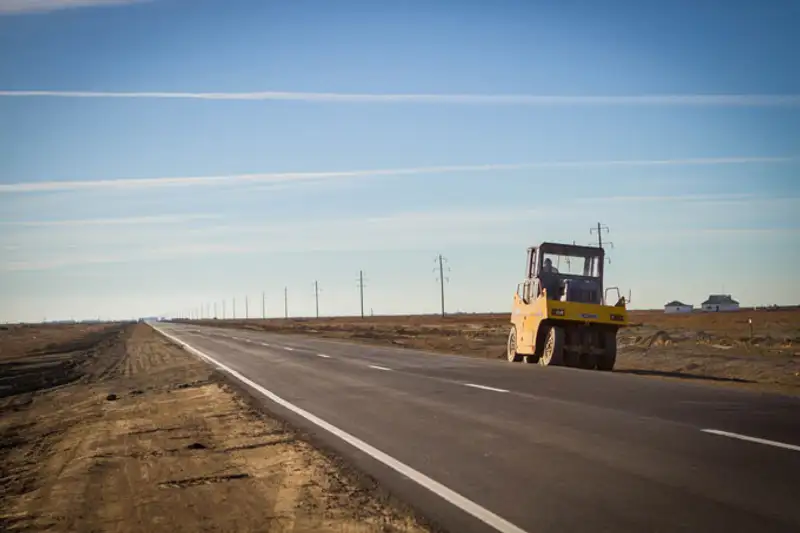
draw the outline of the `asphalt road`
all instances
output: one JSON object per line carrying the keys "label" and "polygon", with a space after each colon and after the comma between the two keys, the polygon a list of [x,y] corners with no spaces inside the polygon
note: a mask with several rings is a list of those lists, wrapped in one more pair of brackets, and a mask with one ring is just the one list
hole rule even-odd
{"label": "asphalt road", "polygon": [[310,433],[380,481],[386,488],[453,533],[484,532],[632,532],[655,531],[800,532],[800,399],[626,375],[519,364],[347,343],[310,337],[174,324],[157,324],[157,328],[226,366],[267,402],[268,407]]}

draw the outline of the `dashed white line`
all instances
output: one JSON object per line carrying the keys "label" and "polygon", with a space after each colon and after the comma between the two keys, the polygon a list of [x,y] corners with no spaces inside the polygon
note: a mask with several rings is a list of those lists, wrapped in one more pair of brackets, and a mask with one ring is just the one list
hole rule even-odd
{"label": "dashed white line", "polygon": [[757,443],[791,450],[796,451],[800,451],[800,446],[791,444],[754,437],[713,429],[702,429],[701,431],[708,433]]}
{"label": "dashed white line", "polygon": [[391,369],[389,368],[377,365],[368,365],[369,367],[370,368],[378,370],[390,371]]}
{"label": "dashed white line", "polygon": [[261,346],[265,346],[267,347],[272,346],[269,343],[263,342],[259,344],[263,345]]}
{"label": "dashed white line", "polygon": [[492,387],[478,384],[466,383],[464,385],[475,388],[486,390],[497,392],[507,393],[510,391],[509,390]]}
{"label": "dashed white line", "polygon": [[284,350],[289,351],[294,351],[294,348],[287,346],[285,346],[284,348],[283,346]]}
{"label": "dashed white line", "polygon": [[323,358],[330,358],[330,356],[322,353],[318,353],[317,356]]}
{"label": "dashed white line", "polygon": [[527,533],[523,529],[424,474],[352,435],[309,412],[291,403],[210,356],[175,337],[153,326],[157,331],[199,357],[210,362],[273,401],[291,411],[322,428],[344,441],[429,490],[433,493],[493,528],[502,533]]}

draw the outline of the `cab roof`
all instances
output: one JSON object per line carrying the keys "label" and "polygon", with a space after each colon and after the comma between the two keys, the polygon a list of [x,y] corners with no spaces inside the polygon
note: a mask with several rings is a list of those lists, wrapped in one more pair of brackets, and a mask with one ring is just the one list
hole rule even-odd
{"label": "cab roof", "polygon": [[542,242],[537,248],[546,253],[551,253],[557,255],[588,257],[604,257],[604,249],[594,246],[586,246],[561,243],[547,242]]}

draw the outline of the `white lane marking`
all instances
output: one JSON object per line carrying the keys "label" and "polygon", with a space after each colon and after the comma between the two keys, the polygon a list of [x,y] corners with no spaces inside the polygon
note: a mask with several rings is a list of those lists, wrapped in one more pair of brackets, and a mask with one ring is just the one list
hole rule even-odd
{"label": "white lane marking", "polygon": [[278,404],[322,428],[366,454],[410,479],[467,513],[502,533],[527,533],[526,531],[440,483],[365,442],[309,412],[287,401],[210,356],[169,334],[153,327],[160,333],[190,352],[211,363]]}
{"label": "white lane marking", "polygon": [[286,346],[285,345],[284,350],[289,351],[294,351],[294,348]]}
{"label": "white lane marking", "polygon": [[317,356],[323,358],[330,358],[330,356],[322,353],[318,353]]}
{"label": "white lane marking", "polygon": [[503,389],[487,386],[477,384],[465,383],[466,386],[480,389],[498,392],[507,393],[509,392],[509,390]]}
{"label": "white lane marking", "polygon": [[269,347],[270,345],[269,343],[263,342],[261,343],[259,343],[263,346]]}
{"label": "white lane marking", "polygon": [[368,365],[369,367],[370,368],[378,370],[390,371],[391,369],[386,367],[375,365]]}
{"label": "white lane marking", "polygon": [[791,450],[796,451],[800,451],[800,446],[754,437],[713,429],[702,429],[701,431],[712,434],[758,443]]}

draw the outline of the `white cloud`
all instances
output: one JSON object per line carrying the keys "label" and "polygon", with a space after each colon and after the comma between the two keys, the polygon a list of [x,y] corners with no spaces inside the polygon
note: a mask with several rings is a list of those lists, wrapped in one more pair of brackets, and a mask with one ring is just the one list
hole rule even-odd
{"label": "white cloud", "polygon": [[441,94],[413,93],[391,94],[273,91],[249,92],[165,92],[161,91],[139,92],[27,90],[23,91],[0,91],[0,96],[19,97],[104,98],[175,99],[326,102],[337,103],[400,103],[541,106],[720,106],[757,107],[770,106],[791,107],[800,106],[800,94],[771,95],[767,94],[682,94],[573,96],[514,94]]}
{"label": "white cloud", "polygon": [[749,201],[758,198],[755,194],[749,193],[742,194],[704,194],[682,195],[660,195],[638,196],[622,196],[598,197],[576,198],[574,202],[581,203],[632,203],[655,202],[702,202]]}
{"label": "white cloud", "polygon": [[221,215],[209,214],[183,214],[181,215],[160,215],[136,217],[103,218],[87,219],[47,220],[21,221],[12,221],[0,222],[0,224],[5,225],[29,227],[63,227],[86,226],[131,225],[154,224],[167,224],[180,223],[195,220],[221,219]]}
{"label": "white cloud", "polygon": [[16,14],[36,12],[47,12],[66,9],[85,7],[108,6],[146,2],[152,0],[0,0],[0,15],[7,14]]}
{"label": "white cloud", "polygon": [[602,204],[625,203],[631,204],[648,203],[679,203],[694,206],[717,206],[721,205],[730,206],[761,207],[770,206],[777,207],[781,205],[793,205],[800,202],[800,197],[784,196],[770,196],[752,193],[733,193],[731,194],[698,194],[674,195],[626,196],[592,197],[578,198],[572,200],[578,204]]}
{"label": "white cloud", "polygon": [[[763,201],[759,209],[772,213],[780,202],[789,201],[795,207],[798,198],[769,197],[751,194],[616,196],[569,199],[557,205],[523,209],[507,206],[467,207],[370,214],[343,214],[339,216],[286,219],[263,214],[222,216],[204,213],[151,215],[153,216],[61,220],[6,222],[13,230],[0,233],[0,245],[6,244],[7,257],[0,264],[0,271],[39,271],[95,264],[136,263],[177,259],[187,255],[213,257],[266,253],[417,250],[468,245],[473,246],[500,245],[525,246],[530,235],[518,228],[541,227],[553,239],[571,239],[584,234],[584,221],[619,204],[626,207],[640,203],[647,213],[657,204],[668,202],[671,209],[677,205],[705,207],[709,201],[734,201],[749,205]],[[662,228],[651,220],[629,224],[635,217],[607,220],[614,228],[614,240],[625,248],[654,241],[676,243],[744,238],[755,239],[796,236],[797,229],[750,229],[745,226],[758,226],[758,221],[745,222],[738,218],[718,222],[734,228],[707,228],[708,218],[700,223],[688,223],[698,228],[682,227]],[[205,224],[180,224],[185,221],[211,219]]]}
{"label": "white cloud", "polygon": [[0,265],[0,270],[9,271],[26,271],[49,270],[63,267],[94,264],[123,263],[138,261],[149,261],[191,255],[206,255],[244,253],[258,251],[258,247],[217,244],[193,244],[132,250],[127,253],[99,254],[82,254],[55,256],[31,260],[10,261]]}
{"label": "white cloud", "polygon": [[777,240],[776,242],[786,243],[788,239],[795,239],[800,236],[800,228],[794,227],[776,227],[754,228],[741,227],[721,228],[699,227],[695,228],[634,230],[621,229],[613,232],[614,239],[620,245],[623,241],[628,248],[641,245],[658,245],[659,247],[703,243],[716,244],[729,239],[731,243],[738,242],[743,245],[743,239],[748,239],[746,246],[751,246],[755,243],[763,243],[770,239]]}
{"label": "white cloud", "polygon": [[[104,225],[95,227],[101,234],[81,233],[71,237],[80,243],[65,246],[67,242],[50,232],[37,242],[28,240],[25,255],[0,264],[0,271],[37,271],[93,264],[148,262],[188,256],[222,256],[271,253],[369,250],[373,251],[416,250],[464,245],[480,246],[500,244],[525,247],[528,236],[520,227],[529,227],[531,221],[551,219],[554,215],[568,218],[585,211],[573,202],[556,207],[518,211],[499,209],[462,209],[439,211],[397,213],[384,216],[320,219],[287,223],[276,220],[266,220],[261,224],[213,226],[201,229],[189,227],[177,229],[148,227],[133,233],[122,233],[113,227],[103,232]],[[694,229],[649,230],[637,229],[614,231],[614,237],[628,248],[643,242],[684,242],[710,239],[735,238],[795,237],[800,234],[797,228],[701,228]],[[557,240],[570,234],[570,227],[551,235]],[[161,243],[177,243],[168,247]]]}
{"label": "white cloud", "polygon": [[708,228],[696,230],[690,233],[696,232],[708,235],[717,236],[742,236],[746,235],[753,236],[781,235],[790,236],[795,236],[800,235],[800,228],[795,228],[788,227],[784,228]]}
{"label": "white cloud", "polygon": [[[115,228],[104,231],[105,226],[95,227],[101,234],[83,233],[70,236],[79,246],[50,231],[36,239],[26,239],[26,257],[0,263],[0,271],[34,271],[89,264],[125,263],[160,260],[190,255],[219,255],[291,252],[416,249],[439,245],[494,243],[509,232],[498,231],[508,225],[548,215],[546,210],[507,211],[503,210],[450,210],[430,212],[409,212],[377,217],[325,219],[289,223],[273,220],[257,225],[223,225],[200,229],[186,228],[179,231],[151,227],[134,233],[121,233]],[[175,246],[163,247],[162,242],[175,242]]]}
{"label": "white cloud", "polygon": [[491,172],[547,168],[588,168],[611,167],[666,166],[725,165],[763,163],[784,163],[798,160],[798,156],[760,157],[738,157],[631,160],[566,161],[499,164],[434,166],[385,169],[338,171],[269,173],[237,174],[230,175],[146,178],[127,178],[100,180],[30,182],[0,184],[0,193],[24,193],[58,191],[73,191],[107,189],[127,189],[178,186],[213,185],[226,185],[246,183],[278,183],[349,178],[456,173],[461,172]]}

